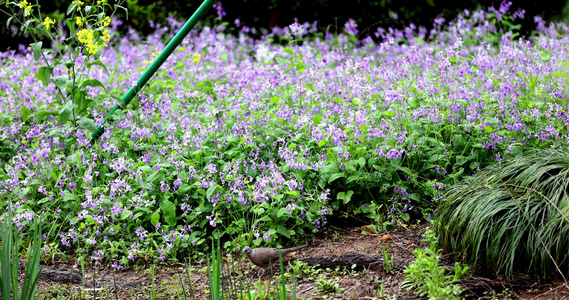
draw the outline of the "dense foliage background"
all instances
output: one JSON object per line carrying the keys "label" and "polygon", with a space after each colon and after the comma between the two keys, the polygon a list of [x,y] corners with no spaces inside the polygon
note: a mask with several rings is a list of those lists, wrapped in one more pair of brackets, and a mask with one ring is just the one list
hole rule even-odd
{"label": "dense foliage background", "polygon": [[[488,0],[453,0],[447,1],[421,0],[411,5],[405,1],[382,0],[378,1],[356,0],[350,2],[334,0],[304,1],[272,0],[246,0],[242,1],[221,1],[227,16],[225,20],[233,21],[239,19],[240,23],[251,28],[271,28],[275,26],[283,27],[293,23],[295,18],[301,23],[318,21],[319,31],[341,32],[344,23],[350,19],[355,20],[360,29],[359,39],[372,34],[379,27],[387,28],[391,27],[401,29],[411,24],[431,29],[434,19],[441,16],[448,20],[454,19],[458,14],[466,9],[472,11],[480,8],[485,9],[494,5],[498,5],[500,1]],[[150,21],[164,24],[168,16],[175,16],[183,20],[188,18],[203,1],[175,1],[127,0],[125,6],[128,10],[128,20],[125,13],[121,12],[126,26],[130,26],[145,35],[153,31]],[[529,18],[519,22],[522,26],[520,33],[527,36],[534,28],[532,17],[538,15],[547,21],[557,21],[569,18],[569,1],[549,1],[545,6],[543,1],[523,0],[513,0],[512,10],[523,8]],[[1,25],[0,38],[3,42],[0,50],[5,50],[8,46],[15,50],[20,43],[29,44],[31,40],[23,37],[17,28],[8,29]],[[44,12],[63,17],[62,12],[66,11],[69,1],[62,0],[40,2]],[[9,18],[0,12],[0,25]]]}

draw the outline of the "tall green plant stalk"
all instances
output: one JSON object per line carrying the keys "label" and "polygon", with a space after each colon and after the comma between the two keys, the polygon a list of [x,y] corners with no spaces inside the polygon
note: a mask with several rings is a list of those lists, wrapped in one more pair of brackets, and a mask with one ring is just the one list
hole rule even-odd
{"label": "tall green plant stalk", "polygon": [[221,256],[221,251],[219,247],[219,240],[216,244],[212,239],[211,263],[211,265],[209,259],[207,261],[207,267],[211,296],[211,300],[217,300],[221,299],[220,289],[221,271],[221,263],[222,265]]}
{"label": "tall green plant stalk", "polygon": [[18,282],[19,261],[18,256],[19,244],[17,234],[13,230],[12,213],[11,209],[8,209],[8,214],[2,225],[0,222],[0,234],[2,244],[0,256],[0,292],[2,299],[25,300],[29,300],[34,299],[37,281],[40,271],[39,266],[41,250],[41,226],[37,221],[34,226],[34,232],[32,245],[28,252],[28,261],[25,270],[23,283],[20,290]]}

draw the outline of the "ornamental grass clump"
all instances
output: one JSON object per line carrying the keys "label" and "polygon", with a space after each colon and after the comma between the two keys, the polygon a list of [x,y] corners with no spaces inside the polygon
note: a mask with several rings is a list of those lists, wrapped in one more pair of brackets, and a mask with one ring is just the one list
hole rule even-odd
{"label": "ornamental grass clump", "polygon": [[569,262],[567,255],[569,248],[569,196],[567,192],[569,185],[569,154],[566,150],[554,149],[538,149],[501,162],[485,169],[481,172],[459,184],[452,186],[445,194],[438,210],[436,230],[440,236],[440,243],[447,252],[453,253],[466,262],[484,270],[513,277],[518,272],[529,272],[535,276],[546,278],[556,276],[565,279],[569,270]]}

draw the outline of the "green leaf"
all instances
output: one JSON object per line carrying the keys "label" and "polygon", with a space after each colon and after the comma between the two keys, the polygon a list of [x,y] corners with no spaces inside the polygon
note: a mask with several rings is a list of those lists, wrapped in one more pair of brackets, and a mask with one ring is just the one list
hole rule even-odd
{"label": "green leaf", "polygon": [[312,118],[315,125],[319,125],[321,123],[322,117],[321,115],[313,115],[313,118]]}
{"label": "green leaf", "polygon": [[145,172],[149,172],[153,170],[152,169],[150,166],[145,165],[143,166],[138,167],[138,169]]}
{"label": "green leaf", "polygon": [[188,192],[186,191],[190,190],[191,186],[187,184],[183,184],[178,188],[177,192],[182,194]]}
{"label": "green leaf", "polygon": [[53,81],[56,86],[61,89],[64,89],[67,82],[67,77],[62,75],[60,76],[53,77]]}
{"label": "green leaf", "polygon": [[96,130],[95,120],[85,117],[83,118],[81,118],[78,122],[82,127],[92,132]]}
{"label": "green leaf", "polygon": [[107,89],[106,88],[99,80],[95,79],[87,79],[80,85],[79,89],[82,89],[88,86],[95,87],[101,87],[108,93]]}
{"label": "green leaf", "polygon": [[335,173],[330,176],[328,180],[328,184],[329,184],[339,178],[345,177],[346,176],[342,173]]}
{"label": "green leaf", "polygon": [[74,4],[74,2],[71,2],[73,3],[68,6],[66,14],[69,15],[76,9],[77,4]]}
{"label": "green leaf", "polygon": [[318,142],[318,146],[321,147],[323,147],[326,143],[326,141],[324,140],[322,140]]}
{"label": "green leaf", "polygon": [[352,172],[355,172],[356,170],[353,164],[349,161],[345,162],[344,161],[344,165],[346,169]]}
{"label": "green leaf", "polygon": [[128,210],[126,210],[122,212],[121,215],[121,219],[124,220],[128,218],[129,218],[132,213],[132,211]]}
{"label": "green leaf", "polygon": [[347,184],[351,182],[355,181],[359,179],[361,179],[361,172],[358,172],[354,175],[352,175],[347,178],[345,183]]}
{"label": "green leaf", "polygon": [[22,118],[22,119],[25,123],[29,118],[31,114],[31,112],[30,108],[26,106],[22,106],[20,109],[20,114]]}
{"label": "green leaf", "polygon": [[356,160],[354,161],[360,165],[360,168],[363,168],[365,166],[366,162],[365,158],[363,157],[361,157]]}
{"label": "green leaf", "polygon": [[286,237],[290,239],[291,235],[290,236],[290,231],[286,229],[286,228],[281,225],[280,224],[277,228],[277,232]]}
{"label": "green leaf", "polygon": [[36,61],[40,58],[41,54],[42,42],[40,41],[41,42],[32,43],[31,46],[34,56],[34,60]]}
{"label": "green leaf", "polygon": [[285,207],[283,207],[279,209],[277,213],[277,218],[279,218],[286,213],[287,213],[287,211]]}
{"label": "green leaf", "polygon": [[217,188],[217,184],[214,184],[210,186],[207,190],[206,195],[209,200],[213,194],[216,190]]}
{"label": "green leaf", "polygon": [[59,114],[57,112],[47,111],[42,111],[38,113],[37,120],[38,123],[41,123],[46,116],[51,115],[55,116]]}
{"label": "green leaf", "polygon": [[72,103],[68,103],[63,107],[65,108],[61,109],[58,115],[58,118],[59,124],[65,124],[69,119],[73,111],[73,109],[77,107],[77,105]]}
{"label": "green leaf", "polygon": [[467,162],[468,160],[468,158],[464,156],[460,155],[457,155],[456,158],[456,164],[454,165],[459,166],[460,166]]}
{"label": "green leaf", "polygon": [[283,51],[291,55],[293,55],[293,53],[294,53],[292,49],[288,48],[283,48]]}
{"label": "green leaf", "polygon": [[344,198],[343,199],[343,203],[346,204],[349,202],[350,202],[351,198],[354,193],[352,190],[348,190],[346,193]]}
{"label": "green leaf", "polygon": [[63,198],[64,201],[75,200],[76,198],[74,194],[67,190],[65,190]]}
{"label": "green leaf", "polygon": [[168,200],[164,200],[162,206],[165,221],[170,225],[173,226],[177,225],[176,224],[176,209],[175,204]]}
{"label": "green leaf", "polygon": [[45,66],[43,66],[39,68],[37,73],[36,76],[44,85],[48,85],[50,83],[50,79],[53,69]]}
{"label": "green leaf", "polygon": [[151,223],[154,227],[159,222],[160,218],[160,214],[158,212],[154,212],[151,217]]}

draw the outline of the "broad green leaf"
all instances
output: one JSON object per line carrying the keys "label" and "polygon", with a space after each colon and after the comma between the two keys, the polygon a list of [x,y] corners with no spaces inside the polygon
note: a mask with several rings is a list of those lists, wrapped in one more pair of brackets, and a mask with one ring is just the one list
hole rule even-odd
{"label": "broad green leaf", "polygon": [[80,89],[82,89],[88,86],[95,87],[99,87],[103,88],[108,94],[108,92],[106,88],[99,80],[95,79],[87,79],[81,84]]}
{"label": "broad green leaf", "polygon": [[346,169],[352,172],[355,172],[356,170],[356,169],[353,164],[349,161],[345,162],[344,161],[344,165]]}
{"label": "broad green leaf", "polygon": [[360,168],[363,168],[365,166],[366,162],[365,158],[363,157],[361,157],[356,160],[354,161],[360,165]]}
{"label": "broad green leaf", "polygon": [[332,174],[328,180],[328,184],[332,183],[334,181],[339,178],[345,177],[346,176],[342,173],[334,173],[336,174]]}
{"label": "broad green leaf", "polygon": [[315,125],[319,125],[320,124],[322,120],[322,116],[320,115],[313,115],[313,118],[312,118]]}
{"label": "broad green leaf", "polygon": [[126,210],[122,212],[121,215],[121,219],[124,220],[128,218],[132,213],[132,211],[128,210]]}
{"label": "broad green leaf", "polygon": [[77,104],[67,103],[60,111],[58,115],[58,118],[59,124],[65,124],[69,119],[73,111],[73,109],[77,107]]}
{"label": "broad green leaf", "polygon": [[20,109],[20,114],[22,118],[22,119],[25,123],[29,118],[31,114],[31,112],[30,108],[24,105]]}
{"label": "broad green leaf", "polygon": [[286,228],[281,225],[280,224],[277,228],[278,233],[279,233],[284,236],[290,239],[291,235],[290,236],[290,231],[286,229]]}
{"label": "broad green leaf", "polygon": [[78,122],[82,127],[92,132],[96,130],[96,128],[95,121],[92,119],[84,117],[85,118],[81,118]]}
{"label": "broad green leaf", "polygon": [[106,65],[99,60],[96,60],[92,62],[86,64],[86,67],[89,68],[94,65],[96,65],[102,67],[109,76],[110,74],[110,73],[107,68]]}
{"label": "broad green leaf", "polygon": [[41,56],[42,42],[40,41],[41,42],[32,43],[31,46],[34,56],[34,60],[37,61],[40,57]]}
{"label": "broad green leaf", "polygon": [[36,76],[44,85],[48,85],[50,82],[50,78],[52,73],[52,69],[45,66],[43,66],[39,68],[37,73]]}
{"label": "broad green leaf", "polygon": [[144,165],[146,166],[142,166],[138,167],[138,169],[145,172],[149,172],[153,170],[152,169],[150,166]]}
{"label": "broad green leaf", "polygon": [[151,217],[151,223],[154,227],[159,222],[160,218],[160,214],[158,212],[154,212]]}
{"label": "broad green leaf", "polygon": [[162,208],[163,214],[165,220],[169,225],[174,226],[176,225],[176,208],[175,204],[168,200],[164,200],[162,204]]}
{"label": "broad green leaf", "polygon": [[53,77],[53,81],[55,85],[59,88],[63,90],[64,89],[67,82],[67,77],[62,75],[61,76],[57,76]]}
{"label": "broad green leaf", "polygon": [[292,49],[288,48],[283,48],[283,51],[291,55],[293,55],[293,53],[294,53]]}
{"label": "broad green leaf", "polygon": [[76,198],[74,194],[67,190],[65,190],[63,198],[64,201],[75,200]]}
{"label": "broad green leaf", "polygon": [[460,166],[467,162],[468,160],[468,158],[464,156],[460,155],[457,155],[456,158],[456,164],[454,165],[459,166]]}
{"label": "broad green leaf", "polygon": [[38,119],[38,123],[41,123],[45,117],[50,116],[56,116],[58,115],[57,112],[53,111],[40,111],[38,114],[37,121]]}
{"label": "broad green leaf", "polygon": [[277,213],[277,218],[278,218],[285,214],[286,212],[287,214],[287,211],[285,207],[283,207],[279,209]]}
{"label": "broad green leaf", "polygon": [[348,190],[346,193],[344,198],[343,199],[343,203],[346,204],[349,202],[350,202],[351,198],[354,193],[352,190]]}
{"label": "broad green leaf", "polygon": [[68,6],[66,14],[69,15],[76,9],[77,5],[78,4],[73,4],[76,2],[71,2],[73,3]]}
{"label": "broad green leaf", "polygon": [[186,193],[189,189],[190,191],[191,186],[187,184],[182,184],[178,189],[178,193],[182,193],[180,194]]}
{"label": "broad green leaf", "polygon": [[210,186],[207,190],[206,195],[209,200],[213,194],[216,190],[217,188],[217,184],[214,184]]}

